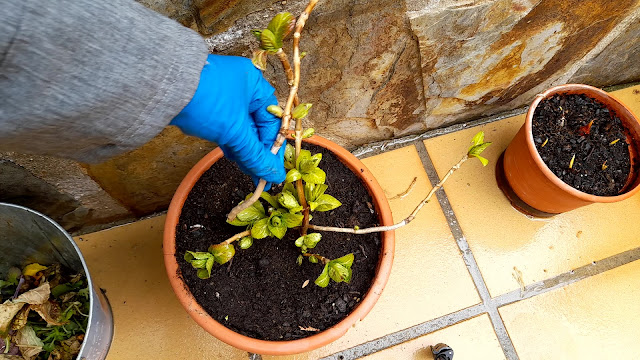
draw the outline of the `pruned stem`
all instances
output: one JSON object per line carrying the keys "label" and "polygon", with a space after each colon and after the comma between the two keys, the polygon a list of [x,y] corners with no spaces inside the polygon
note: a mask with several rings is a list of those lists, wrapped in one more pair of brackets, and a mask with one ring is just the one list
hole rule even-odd
{"label": "pruned stem", "polygon": [[[294,82],[294,73],[290,63],[287,56],[285,52],[280,47],[276,53],[276,54],[282,65],[287,78],[287,82],[289,86],[292,86]],[[297,93],[294,99],[293,106],[297,106],[300,102]]]}
{"label": "pruned stem", "polygon": [[428,194],[425,199],[422,200],[409,216],[403,220],[393,225],[385,226],[381,226],[361,229],[345,228],[322,226],[309,224],[308,228],[314,230],[319,231],[340,232],[344,233],[363,234],[395,230],[406,225],[412,221],[425,204],[429,202],[436,191],[442,187],[447,180],[454,172],[460,168],[463,163],[469,159],[468,155],[465,155],[459,162],[450,169],[447,173],[431,190]]}
{"label": "pruned stem", "polygon": [[250,236],[251,232],[250,230],[247,230],[240,233],[234,235],[228,239],[220,243],[219,245],[227,245],[232,243],[235,241],[247,236]]}
{"label": "pruned stem", "polygon": [[[277,154],[281,147],[285,142],[291,118],[291,112],[295,102],[297,101],[297,94],[300,78],[300,59],[299,42],[301,32],[308,18],[310,13],[319,0],[310,0],[306,8],[296,22],[295,32],[293,36],[294,54],[294,77],[284,111],[282,119],[282,124],[278,135],[271,149],[272,154]],[[254,204],[258,200],[266,185],[266,181],[261,178],[252,197],[233,208],[227,217],[227,221],[233,221],[239,213]],[[284,69],[287,73],[286,67],[283,62]],[[296,137],[301,139],[301,134]]]}
{"label": "pruned stem", "polygon": [[306,257],[313,257],[324,264],[328,264],[331,260],[318,254],[303,253],[305,254],[302,254]]}
{"label": "pruned stem", "polygon": [[417,181],[417,177],[414,177],[414,178],[407,189],[391,198],[388,200],[391,200],[399,198],[401,199],[407,196],[411,191],[414,187]]}

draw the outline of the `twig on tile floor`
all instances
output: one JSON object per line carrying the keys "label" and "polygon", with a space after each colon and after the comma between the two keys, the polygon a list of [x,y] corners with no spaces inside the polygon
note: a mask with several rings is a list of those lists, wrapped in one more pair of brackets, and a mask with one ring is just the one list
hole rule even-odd
{"label": "twig on tile floor", "polygon": [[404,191],[390,198],[389,200],[392,200],[400,198],[401,199],[407,196],[413,189],[414,188],[417,181],[417,177],[414,177],[414,178],[407,189]]}

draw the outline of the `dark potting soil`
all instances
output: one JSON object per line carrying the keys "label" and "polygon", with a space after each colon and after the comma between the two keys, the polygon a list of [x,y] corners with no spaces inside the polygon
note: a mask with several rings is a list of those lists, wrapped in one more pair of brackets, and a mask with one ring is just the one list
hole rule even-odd
{"label": "dark potting soil", "polygon": [[[533,136],[536,147],[542,159],[554,174],[570,186],[583,192],[600,196],[617,196],[625,185],[631,170],[630,156],[624,126],[615,113],[596,100],[581,94],[564,94],[553,96],[540,102],[533,116]],[[575,154],[575,158],[570,169],[571,160]]]}
{"label": "dark potting soil", "polygon": [[[312,251],[332,259],[353,253],[355,257],[352,267],[353,275],[350,284],[331,282],[327,288],[316,287],[314,281],[324,267],[305,260],[301,266],[295,263],[301,251],[293,243],[299,235],[298,229],[289,229],[284,239],[270,238],[255,240],[250,249],[242,250],[236,245],[236,253],[232,261],[223,265],[215,265],[210,279],[204,280],[197,277],[196,272],[182,257],[186,251],[206,251],[210,245],[219,243],[245,229],[227,224],[225,220],[228,212],[254,189],[251,179],[240,171],[235,164],[223,158],[206,171],[189,194],[180,217],[176,237],[176,256],[182,276],[198,303],[216,320],[232,330],[251,337],[266,340],[291,340],[307,337],[317,333],[309,328],[324,330],[334,325],[348,315],[364,296],[370,287],[377,265],[382,243],[378,233],[363,235],[322,232],[322,239]],[[312,224],[345,227],[366,227],[378,225],[377,215],[371,198],[362,182],[328,150],[312,145],[302,145],[313,153],[322,152],[323,156],[320,166],[327,174],[327,193],[341,201],[343,205],[329,212],[313,212]],[[273,195],[282,188],[270,191]]]}

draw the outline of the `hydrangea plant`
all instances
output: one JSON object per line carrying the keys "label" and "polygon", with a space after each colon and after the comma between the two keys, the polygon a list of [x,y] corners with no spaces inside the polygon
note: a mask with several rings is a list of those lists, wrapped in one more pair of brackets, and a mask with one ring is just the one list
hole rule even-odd
{"label": "hydrangea plant", "polygon": [[[246,229],[219,244],[213,245],[205,252],[195,252],[187,251],[184,258],[196,269],[199,277],[205,279],[210,277],[214,264],[225,264],[235,256],[236,251],[233,243],[237,242],[240,249],[249,249],[255,241],[270,238],[282,239],[291,228],[300,232],[293,245],[300,249],[300,254],[295,261],[300,265],[306,259],[311,263],[325,265],[315,281],[316,286],[327,287],[331,281],[348,283],[351,279],[354,254],[350,253],[336,259],[330,259],[311,251],[322,239],[321,231],[328,231],[361,234],[394,230],[409,223],[451,175],[456,170],[471,157],[476,157],[485,167],[489,161],[480,155],[491,143],[484,141],[484,133],[480,132],[475,135],[467,152],[431,190],[408,217],[394,225],[365,228],[342,228],[310,224],[311,213],[329,211],[341,206],[341,202],[327,192],[326,174],[319,165],[322,159],[322,153],[314,154],[301,148],[302,140],[314,135],[315,129],[303,129],[302,120],[309,114],[312,104],[299,102],[297,93],[300,80],[300,63],[305,54],[299,50],[300,34],[310,13],[318,1],[311,0],[304,11],[297,19],[290,13],[279,13],[271,20],[266,29],[251,31],[261,45],[253,54],[252,63],[261,70],[266,69],[267,56],[274,55],[280,60],[291,90],[284,107],[273,105],[266,108],[269,112],[282,119],[281,129],[271,151],[275,154],[285,145],[284,165],[287,171],[285,184],[280,192],[274,195],[263,192],[266,182],[261,179],[255,191],[230,212],[227,219],[227,223]],[[283,48],[284,40],[293,30],[293,69]],[[291,121],[295,121],[295,146],[285,143]]]}

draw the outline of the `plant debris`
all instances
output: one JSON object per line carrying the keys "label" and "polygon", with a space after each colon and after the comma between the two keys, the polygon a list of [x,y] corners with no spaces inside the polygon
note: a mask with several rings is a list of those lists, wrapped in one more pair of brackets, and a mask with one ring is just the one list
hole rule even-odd
{"label": "plant debris", "polygon": [[0,280],[0,303],[0,359],[31,360],[73,360],[79,352],[87,326],[90,306],[89,291],[84,275],[74,273],[58,264],[47,266],[34,263],[26,266],[22,271],[17,268],[11,268],[5,279]]}

